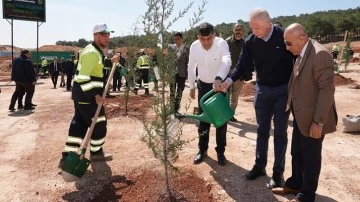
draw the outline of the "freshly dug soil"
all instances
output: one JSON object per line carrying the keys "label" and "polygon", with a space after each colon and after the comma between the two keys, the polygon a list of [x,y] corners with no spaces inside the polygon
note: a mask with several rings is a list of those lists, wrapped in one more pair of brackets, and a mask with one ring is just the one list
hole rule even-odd
{"label": "freshly dug soil", "polygon": [[125,111],[126,107],[125,102],[125,96],[121,95],[114,98],[106,98],[105,101],[105,105],[106,115],[108,119],[124,116],[135,117],[133,118],[141,119],[146,113],[151,106],[153,101],[153,97],[134,95],[130,93],[129,98],[127,106],[127,111]]}
{"label": "freshly dug soil", "polygon": [[354,82],[351,78],[347,78],[339,74],[336,74],[335,77],[335,86],[339,86],[344,85],[353,84]]}
{"label": "freshly dug soil", "polygon": [[158,171],[150,170],[144,170],[142,171],[138,171],[131,173],[125,183],[118,183],[114,184],[113,183],[116,195],[120,196],[120,201],[131,201],[135,202],[152,201],[162,202],[169,201],[179,201],[183,202],[188,201],[214,201],[211,192],[210,194],[211,186],[207,185],[205,181],[197,176],[193,171],[183,171],[179,173],[173,175],[171,184],[172,200],[170,198],[165,192],[165,178],[164,174]]}

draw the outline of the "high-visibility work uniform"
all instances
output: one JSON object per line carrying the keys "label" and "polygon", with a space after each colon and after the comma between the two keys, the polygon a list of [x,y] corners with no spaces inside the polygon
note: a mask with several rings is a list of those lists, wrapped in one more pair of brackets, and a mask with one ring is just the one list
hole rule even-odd
{"label": "high-visibility work uniform", "polygon": [[[68,138],[65,144],[65,147],[63,152],[63,156],[67,156],[68,152],[72,151],[76,152],[80,146],[87,131],[90,126],[97,108],[97,105],[95,100],[95,96],[98,95],[102,96],[103,90],[103,66],[104,56],[99,47],[98,48],[94,42],[84,48],[80,55],[72,89],[72,98],[74,102],[75,114],[71,122],[68,134]],[[102,146],[104,143],[107,130],[106,128],[107,122],[105,115],[104,107],[102,106],[100,113],[97,119],[95,127],[90,140],[90,154],[97,154],[102,152]]]}
{"label": "high-visibility work uniform", "polygon": [[134,91],[137,95],[137,92],[140,86],[142,81],[144,82],[145,94],[149,95],[149,82],[148,80],[150,68],[150,59],[148,55],[144,54],[138,58],[136,66],[137,70],[136,71],[137,77],[135,86]]}

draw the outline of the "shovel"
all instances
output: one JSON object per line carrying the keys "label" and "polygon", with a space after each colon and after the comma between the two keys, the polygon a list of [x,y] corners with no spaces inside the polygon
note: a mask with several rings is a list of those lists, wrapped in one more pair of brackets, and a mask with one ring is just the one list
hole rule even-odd
{"label": "shovel", "polygon": [[[70,152],[65,160],[64,164],[62,168],[62,176],[65,182],[71,182],[79,180],[85,173],[87,169],[90,164],[90,160],[86,159],[85,157],[86,149],[88,145],[97,120],[99,114],[101,109],[102,105],[98,105],[96,112],[92,120],[91,126],[88,129],[81,146],[79,149],[81,151],[78,153],[74,152]],[[116,65],[115,62],[112,67],[111,71],[103,92],[102,97],[104,100],[108,90],[111,78],[112,78],[116,68],[115,69]]]}

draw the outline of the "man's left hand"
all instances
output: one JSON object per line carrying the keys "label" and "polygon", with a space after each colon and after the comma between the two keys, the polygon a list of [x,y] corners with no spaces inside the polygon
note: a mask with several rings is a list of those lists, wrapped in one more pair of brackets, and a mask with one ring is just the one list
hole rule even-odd
{"label": "man's left hand", "polygon": [[220,92],[221,91],[222,81],[218,79],[216,79],[213,84],[213,88],[215,92]]}
{"label": "man's left hand", "polygon": [[322,126],[320,126],[317,124],[313,122],[310,127],[310,137],[315,138],[313,139],[317,139],[321,138],[322,130]]}

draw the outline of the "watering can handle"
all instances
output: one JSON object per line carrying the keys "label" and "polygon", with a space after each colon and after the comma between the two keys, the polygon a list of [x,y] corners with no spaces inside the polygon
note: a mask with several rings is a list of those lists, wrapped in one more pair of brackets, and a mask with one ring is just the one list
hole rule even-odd
{"label": "watering can handle", "polygon": [[[214,94],[217,92],[213,91],[215,90],[213,89],[208,92],[200,99],[200,103],[203,103]],[[229,97],[229,91],[227,91],[225,97],[228,102],[229,102],[230,98],[229,99],[230,95]],[[217,93],[222,93],[223,92],[219,92]]]}

